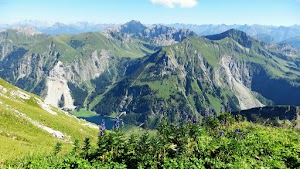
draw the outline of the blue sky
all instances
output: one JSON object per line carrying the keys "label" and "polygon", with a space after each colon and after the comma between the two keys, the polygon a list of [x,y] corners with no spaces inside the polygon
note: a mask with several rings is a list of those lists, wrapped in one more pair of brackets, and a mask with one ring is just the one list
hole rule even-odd
{"label": "blue sky", "polygon": [[175,23],[198,24],[247,24],[280,25],[288,26],[296,24],[300,25],[300,0],[0,0],[0,24],[11,23],[24,20],[34,20],[69,23],[79,21],[86,21],[98,23],[124,23],[131,20],[138,20],[145,24],[160,23]]}

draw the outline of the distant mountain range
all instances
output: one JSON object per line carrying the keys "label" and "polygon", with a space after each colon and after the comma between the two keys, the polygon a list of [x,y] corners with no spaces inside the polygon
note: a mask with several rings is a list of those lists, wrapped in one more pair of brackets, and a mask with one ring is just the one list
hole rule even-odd
{"label": "distant mountain range", "polygon": [[0,25],[0,29],[6,29],[20,27],[22,28],[26,27],[30,27],[40,32],[51,35],[68,34],[78,34],[88,32],[98,32],[105,29],[109,27],[116,26],[116,24],[98,24],[86,22],[79,22],[70,24],[60,23],[58,22],[54,23],[50,23],[38,21],[34,21],[28,20],[30,21],[25,21],[13,24],[6,24]]}
{"label": "distant mountain range", "polygon": [[[202,36],[188,29],[177,29],[162,25],[156,25],[146,26],[137,21],[131,21],[126,24],[110,27],[98,32],[92,32],[76,34],[63,34],[54,36],[27,28],[8,29],[0,33],[0,77],[21,88],[39,95],[44,98],[47,103],[67,109],[82,108],[93,110],[102,115],[111,115],[126,111],[125,122],[152,128],[156,126],[163,114],[167,114],[170,120],[175,120],[186,115],[204,115],[208,109],[219,111],[228,104],[232,110],[238,110],[275,104],[300,105],[299,97],[300,93],[300,54],[299,50],[287,44],[267,43],[259,40],[242,31],[235,29],[230,29],[218,34]],[[64,104],[60,104],[63,98]]]}
{"label": "distant mountain range", "polygon": [[[300,25],[288,26],[281,26],[259,25],[228,25],[222,24],[218,25],[208,24],[203,25],[187,24],[182,24],[176,23],[178,24],[159,24],[164,25],[170,27],[178,29],[186,29],[190,30],[194,32],[200,36],[203,36],[217,34],[224,32],[230,29],[236,29],[244,32],[253,37],[265,42],[279,42],[300,36]],[[71,24],[66,24],[57,22],[52,24],[46,22],[27,20],[29,21],[25,21],[13,24],[0,25],[0,29],[5,29],[15,27],[31,27],[43,33],[52,35],[65,34],[76,34],[88,32],[92,32],[101,31],[110,27],[121,26],[117,24],[101,24],[86,22],[79,22]]]}
{"label": "distant mountain range", "polygon": [[299,36],[300,32],[300,25],[288,26],[277,26],[255,25],[224,25],[226,24],[218,25],[199,25],[177,24],[171,24],[167,26],[170,26],[176,28],[182,28],[189,29],[195,32],[199,35],[203,36],[217,34],[224,32],[230,29],[236,29],[244,32],[251,36],[263,41],[268,42],[279,42],[295,37]]}

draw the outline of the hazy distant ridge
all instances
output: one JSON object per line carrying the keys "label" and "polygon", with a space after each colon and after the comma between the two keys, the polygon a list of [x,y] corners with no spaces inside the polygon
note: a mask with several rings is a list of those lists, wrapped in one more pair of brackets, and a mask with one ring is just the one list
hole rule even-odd
{"label": "hazy distant ridge", "polygon": [[[267,42],[280,42],[289,39],[297,37],[300,35],[300,25],[286,26],[259,25],[234,25],[218,24],[220,25],[208,24],[199,25],[193,24],[184,24],[176,23],[174,24],[161,24],[168,26],[173,27],[177,29],[188,29],[196,33],[201,36],[217,34],[224,32],[230,29],[235,29],[240,30],[260,40]],[[117,24],[104,24],[85,22],[80,22],[69,24],[61,23],[57,22],[52,24],[46,22],[32,21],[25,21],[14,24],[0,25],[0,29],[5,29],[13,27],[31,27],[43,33],[46,33],[51,35],[66,34],[77,34],[87,32],[96,32],[101,31],[109,27],[120,26]]]}

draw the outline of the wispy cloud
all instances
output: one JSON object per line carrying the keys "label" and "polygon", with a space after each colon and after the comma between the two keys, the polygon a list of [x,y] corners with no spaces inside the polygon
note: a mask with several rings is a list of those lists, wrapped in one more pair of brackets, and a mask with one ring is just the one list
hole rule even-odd
{"label": "wispy cloud", "polygon": [[154,4],[162,5],[169,8],[173,8],[177,5],[178,5],[183,8],[192,8],[196,6],[198,2],[196,1],[198,0],[149,0]]}

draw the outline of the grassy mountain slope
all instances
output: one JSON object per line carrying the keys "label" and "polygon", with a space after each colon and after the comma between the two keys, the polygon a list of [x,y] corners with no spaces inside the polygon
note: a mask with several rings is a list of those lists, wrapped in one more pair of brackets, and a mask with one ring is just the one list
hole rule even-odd
{"label": "grassy mountain slope", "polygon": [[[15,29],[8,29],[8,30],[0,32],[1,36],[0,41],[1,43],[6,42],[7,45],[12,45],[8,47],[10,48],[17,47],[22,47],[27,50],[31,49],[35,44],[39,43],[44,40],[50,37],[49,35],[43,34],[33,34],[29,35],[23,32],[21,32]],[[1,49],[4,50],[6,49]]]}
{"label": "grassy mountain slope", "polygon": [[0,79],[0,162],[4,160],[17,158],[34,153],[43,153],[48,154],[53,152],[54,146],[57,142],[62,142],[64,150],[71,149],[71,143],[76,139],[83,141],[84,137],[89,137],[94,141],[97,136],[97,127],[84,121],[78,119],[57,109],[47,105],[37,96],[26,92]]}
{"label": "grassy mountain slope", "polygon": [[[74,50],[73,53],[66,53],[61,55],[60,58],[61,61],[64,62],[72,61],[78,59],[84,59],[84,57],[90,57],[91,53],[97,50],[99,51],[103,50],[107,50],[110,54],[110,55],[114,56],[133,57],[133,58],[145,55],[146,52],[152,52],[142,45],[133,41],[131,42],[124,42],[124,39],[114,40],[116,39],[110,39],[106,37],[100,33],[94,32],[89,33],[85,33],[77,35],[59,35],[54,37],[54,42],[59,43],[57,51],[65,52]],[[66,46],[70,47],[69,51]]]}
{"label": "grassy mountain slope", "polygon": [[[300,75],[300,68],[298,62],[298,57],[290,57],[281,53],[271,48],[267,48],[264,43],[262,43],[248,36],[244,33],[239,31],[234,30],[230,30],[226,33],[238,44],[228,43],[228,38],[223,38],[219,35],[208,36],[207,38],[216,39],[220,44],[220,42],[229,47],[229,49],[231,45],[237,53],[233,53],[236,59],[247,64],[251,64],[252,71],[251,84],[249,85],[250,89],[259,93],[266,98],[273,101],[276,104],[288,104],[299,105],[297,97],[300,93],[299,87],[300,85],[299,77]],[[235,32],[239,32],[242,36],[231,36]],[[245,36],[247,38],[240,38]]]}
{"label": "grassy mountain slope", "polygon": [[[219,110],[229,102],[233,110],[244,109],[260,106],[274,102],[276,104],[300,104],[295,97],[299,94],[300,74],[299,67],[295,62],[295,58],[286,56],[270,49],[266,48],[263,44],[240,31],[230,30],[219,35],[206,37],[212,40],[194,37],[189,37],[181,42],[170,46],[164,47],[159,51],[143,58],[128,68],[126,78],[120,81],[103,96],[101,101],[93,109],[100,114],[108,115],[116,111],[127,111],[126,121],[136,124],[141,124],[155,126],[161,117],[161,113],[167,113],[171,120],[175,120],[187,114],[203,114],[209,108]],[[282,93],[277,91],[280,86],[285,86]],[[270,83],[276,84],[271,87]]]}
{"label": "grassy mountain slope", "polygon": [[[75,35],[66,35],[50,36],[41,34],[35,35],[25,35],[21,34],[16,30],[8,30],[1,33],[0,42],[0,48],[2,49],[0,67],[0,76],[11,83],[27,91],[32,92],[46,98],[50,91],[48,91],[49,87],[49,77],[57,85],[60,80],[65,80],[69,88],[74,101],[75,106],[81,107],[87,104],[87,97],[95,98],[100,92],[95,89],[104,79],[101,77],[109,77],[110,80],[104,85],[99,86],[103,89],[119,79],[119,74],[122,74],[129,59],[143,56],[149,53],[153,52],[152,46],[141,41],[118,35],[114,38],[105,36],[101,33],[95,32],[86,33]],[[86,93],[83,95],[77,94],[79,93]],[[58,64],[62,65],[56,68]]]}
{"label": "grassy mountain slope", "polygon": [[[156,26],[153,34],[147,34],[147,29],[139,23],[132,22],[119,29],[100,33],[85,33],[77,35],[60,35],[53,37],[46,37],[33,45],[29,50],[15,44],[16,50],[4,50],[5,57],[0,64],[0,75],[10,82],[22,88],[45,97],[50,103],[56,105],[62,95],[73,100],[68,99],[68,105],[95,110],[100,114],[108,115],[124,111],[128,112],[127,121],[136,124],[155,125],[159,119],[161,113],[168,113],[173,120],[185,114],[203,114],[209,107],[220,111],[228,102],[233,110],[237,110],[273,104],[286,104],[299,105],[300,64],[298,56],[291,56],[280,52],[282,47],[269,46],[254,39],[243,32],[232,29],[223,33],[202,38],[192,36],[185,38],[189,31],[181,32],[169,27],[163,36],[167,37],[172,33],[171,40],[173,45],[157,48],[146,40],[156,38],[161,42],[168,39],[160,39],[160,32],[166,27]],[[61,88],[54,100],[47,98],[57,88]],[[176,40],[177,35],[184,35],[182,39]],[[6,38],[6,41],[13,41],[13,39]]]}
{"label": "grassy mountain slope", "polygon": [[[191,115],[198,112],[203,114],[205,109],[210,107],[218,110],[229,101],[236,110],[237,100],[231,91],[227,88],[221,91],[221,88],[213,84],[212,79],[212,73],[213,67],[217,67],[219,55],[214,50],[214,45],[203,39],[189,38],[180,43],[169,47],[165,47],[160,51],[142,59],[135,65],[127,69],[128,77],[124,80],[120,82],[106,94],[98,105],[94,108],[98,113],[107,114],[116,111],[125,111],[130,112],[124,119],[131,122],[150,123],[154,126],[161,114],[167,112],[173,121],[179,117],[183,117],[185,113]],[[197,50],[204,51],[203,55],[192,52]]]}

